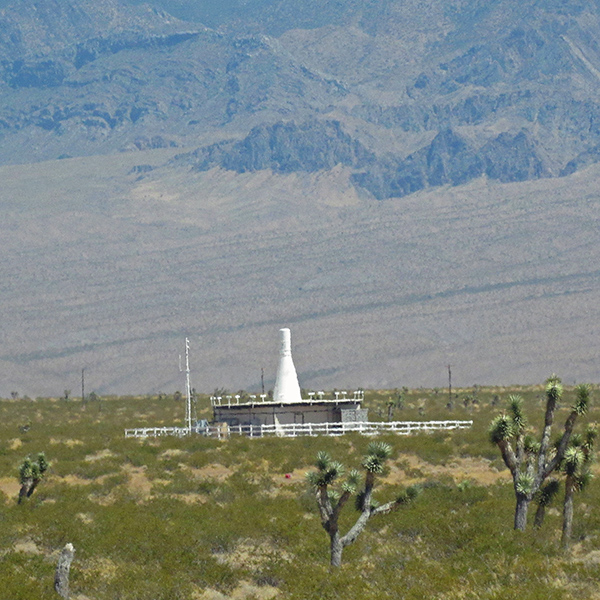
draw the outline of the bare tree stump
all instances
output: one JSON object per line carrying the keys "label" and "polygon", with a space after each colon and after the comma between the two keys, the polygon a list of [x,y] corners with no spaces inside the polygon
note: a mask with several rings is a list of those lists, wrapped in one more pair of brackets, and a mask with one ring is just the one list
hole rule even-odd
{"label": "bare tree stump", "polygon": [[55,590],[63,599],[68,600],[69,598],[69,576],[70,568],[74,555],[75,549],[71,543],[67,543],[61,552],[58,562],[55,574],[54,585]]}

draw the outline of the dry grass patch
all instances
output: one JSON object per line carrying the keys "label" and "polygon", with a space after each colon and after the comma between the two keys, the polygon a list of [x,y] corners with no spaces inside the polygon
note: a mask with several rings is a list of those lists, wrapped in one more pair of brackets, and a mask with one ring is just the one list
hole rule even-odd
{"label": "dry grass patch", "polygon": [[222,564],[226,564],[233,568],[258,570],[265,565],[270,563],[275,556],[280,560],[287,562],[291,562],[291,557],[288,553],[280,549],[265,541],[259,541],[246,539],[237,544],[235,548],[229,552],[215,554],[215,559]]}
{"label": "dry grass patch", "polygon": [[94,558],[87,561],[79,568],[82,570],[84,582],[89,581],[94,582],[94,586],[98,580],[105,582],[109,582],[115,579],[119,571],[117,564],[108,558],[102,557]]}
{"label": "dry grass patch", "polygon": [[105,449],[95,454],[91,455],[87,455],[84,460],[87,462],[93,462],[104,459],[113,457],[116,455],[108,449]]}
{"label": "dry grass patch", "polygon": [[191,595],[193,600],[244,600],[248,599],[265,600],[270,600],[279,594],[279,589],[268,585],[260,586],[244,581],[240,581],[238,586],[232,591],[231,595],[226,595],[216,590],[210,589],[195,592]]}
{"label": "dry grass patch", "polygon": [[[414,455],[403,455],[401,462],[391,464],[389,474],[382,480],[389,484],[397,484],[410,485],[414,483],[418,483],[430,478],[438,478],[442,476],[451,477],[456,484],[467,479],[479,485],[492,485],[502,481],[510,482],[510,474],[507,470],[499,471],[491,465],[489,460],[482,458],[454,458],[450,463],[443,465],[434,465],[425,461]],[[408,476],[404,467],[407,462],[409,466],[409,472]],[[411,474],[412,470],[418,474]]]}
{"label": "dry grass patch", "polygon": [[209,479],[220,482],[226,481],[234,472],[230,469],[222,465],[215,463],[199,468],[191,467],[183,463],[179,463],[179,467],[190,474],[194,479],[199,480]]}
{"label": "dry grass patch", "polygon": [[52,445],[57,445],[61,444],[66,446],[70,448],[83,445],[85,443],[81,440],[73,439],[64,439],[50,438],[48,442]]}
{"label": "dry grass patch", "polygon": [[181,456],[187,454],[187,452],[183,450],[179,449],[167,449],[159,455],[160,460],[161,459],[166,459],[174,457]]}
{"label": "dry grass patch", "polygon": [[194,493],[187,493],[183,494],[170,494],[169,497],[175,500],[181,501],[189,505],[201,504],[205,504],[208,500],[207,496],[202,494]]}
{"label": "dry grass patch", "polygon": [[107,474],[93,479],[88,479],[80,477],[76,475],[65,475],[67,476],[59,477],[53,476],[48,480],[51,482],[59,482],[64,483],[70,486],[79,486],[77,485],[85,486],[89,485],[93,483],[101,483],[107,478]]}
{"label": "dry grass patch", "polygon": [[7,496],[9,500],[14,497],[15,499],[18,494],[20,489],[20,485],[16,477],[12,478],[7,477],[5,478],[0,478],[0,490]]}
{"label": "dry grass patch", "polygon": [[13,547],[14,552],[19,552],[29,554],[43,554],[43,553],[34,541],[30,539],[23,539],[16,541]]}
{"label": "dry grass patch", "polygon": [[128,477],[127,488],[133,493],[141,497],[141,499],[146,500],[151,497],[151,492],[154,482],[150,481],[146,475],[146,466],[136,467],[128,464],[123,466],[122,469],[127,473]]}
{"label": "dry grass patch", "polygon": [[88,513],[78,513],[75,515],[77,519],[79,519],[82,523],[87,524],[91,524],[94,520],[92,516]]}
{"label": "dry grass patch", "polygon": [[8,443],[8,448],[11,450],[18,450],[23,444],[22,440],[18,438],[17,438],[10,440]]}

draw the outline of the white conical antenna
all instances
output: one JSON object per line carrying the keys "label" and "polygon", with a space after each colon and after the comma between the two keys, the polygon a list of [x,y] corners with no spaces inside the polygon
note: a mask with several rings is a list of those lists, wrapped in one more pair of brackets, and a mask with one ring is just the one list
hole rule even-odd
{"label": "white conical antenna", "polygon": [[280,357],[276,380],[273,397],[274,401],[285,403],[298,403],[302,402],[301,393],[296,371],[293,361],[291,351],[291,334],[288,328],[280,329],[281,341]]}
{"label": "white conical antenna", "polygon": [[192,430],[192,408],[191,391],[190,378],[189,355],[189,342],[188,338],[185,339],[186,361],[186,415],[185,419],[187,429],[190,434]]}

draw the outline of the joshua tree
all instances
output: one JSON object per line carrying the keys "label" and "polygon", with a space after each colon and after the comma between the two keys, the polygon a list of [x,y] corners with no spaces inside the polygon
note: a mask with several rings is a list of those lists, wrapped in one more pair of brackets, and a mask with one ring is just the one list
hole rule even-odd
{"label": "joshua tree", "polygon": [[540,442],[536,441],[526,430],[527,424],[522,407],[522,397],[513,395],[509,397],[509,414],[500,415],[493,420],[490,426],[490,440],[499,447],[502,457],[512,476],[516,500],[514,528],[523,531],[526,527],[528,506],[548,477],[561,463],[565,455],[578,416],[585,414],[589,403],[589,386],[581,385],[576,388],[577,398],[565,423],[562,435],[555,447],[551,445],[550,440],[555,411],[563,390],[560,379],[553,374],[546,382],[546,404],[545,419]]}
{"label": "joshua tree", "polygon": [[[316,464],[317,470],[307,473],[308,482],[314,487],[322,525],[330,537],[330,563],[332,567],[340,567],[343,549],[355,541],[365,527],[371,516],[388,513],[409,502],[416,497],[419,489],[415,486],[409,487],[395,500],[379,506],[372,497],[376,474],[382,473],[385,463],[391,454],[391,446],[381,442],[374,442],[368,445],[367,453],[361,463],[366,472],[364,486],[356,493],[362,479],[360,471],[351,470],[342,485],[340,493],[331,488],[336,480],[344,476],[345,468],[341,463],[333,461],[326,452],[318,452]],[[353,526],[342,536],[339,530],[338,520],[343,507],[355,493],[355,505],[359,515]]]}
{"label": "joshua tree", "polygon": [[40,453],[35,463],[28,457],[25,458],[19,469],[19,479],[21,486],[19,494],[18,503],[22,503],[23,499],[31,496],[42,479],[49,466],[48,462],[46,460],[44,453]]}
{"label": "joshua tree", "polygon": [[563,522],[561,542],[561,548],[566,549],[569,545],[572,533],[573,511],[573,497],[575,492],[583,490],[591,479],[590,464],[592,460],[593,448],[597,432],[594,427],[588,427],[584,439],[579,436],[573,436],[572,443],[566,451],[560,468],[566,474],[565,487],[565,494],[563,508]]}

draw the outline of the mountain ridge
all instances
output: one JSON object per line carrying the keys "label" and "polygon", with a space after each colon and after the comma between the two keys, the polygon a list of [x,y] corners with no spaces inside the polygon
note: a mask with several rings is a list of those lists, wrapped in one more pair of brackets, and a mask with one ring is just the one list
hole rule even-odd
{"label": "mountain ridge", "polygon": [[261,367],[269,368],[278,327],[292,326],[298,370],[304,387],[443,386],[451,363],[457,384],[542,381],[553,370],[571,379],[597,380],[598,231],[600,120],[600,4],[590,0],[519,2],[515,0],[425,0],[312,1],[263,0],[197,4],[187,0],[154,0],[151,5],[117,0],[69,0],[57,9],[55,0],[2,2],[0,37],[0,239],[4,249],[1,270],[0,393],[56,394],[76,386],[82,367],[99,393],[168,390],[180,385],[174,360],[186,335],[193,340],[198,389],[256,387]]}

